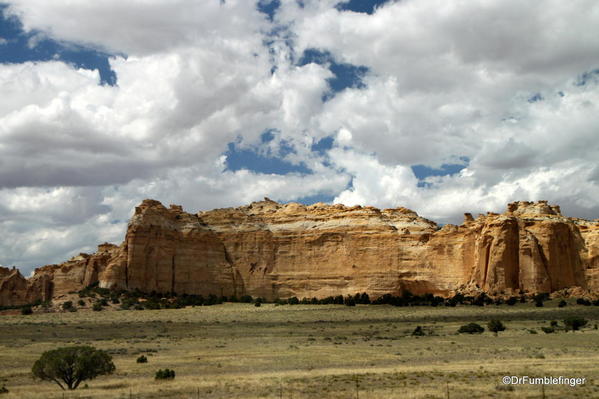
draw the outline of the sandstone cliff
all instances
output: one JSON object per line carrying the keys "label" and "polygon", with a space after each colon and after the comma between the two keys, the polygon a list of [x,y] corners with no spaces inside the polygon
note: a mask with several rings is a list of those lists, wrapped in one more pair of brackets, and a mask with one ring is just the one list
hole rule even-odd
{"label": "sandstone cliff", "polygon": [[546,201],[510,203],[505,213],[480,215],[476,218],[467,213],[461,226],[448,225],[441,227],[405,208],[379,210],[369,207],[317,204],[306,206],[295,203],[282,204],[267,199],[243,207],[213,210],[190,215],[174,204],[167,208],[157,201],[145,200],[137,207],[129,225],[125,240],[120,246],[102,243],[94,255],[81,254],[62,264],[40,267],[30,279],[23,278],[18,271],[0,268],[0,305],[14,305],[57,297],[96,282],[106,288],[201,294],[262,296],[266,298],[315,297],[366,292],[374,297],[387,293],[399,294],[407,289],[415,294],[430,293],[448,295],[457,291],[483,290],[491,294],[551,292],[574,286],[595,293],[599,293],[599,222],[563,217],[558,206],[550,206]]}

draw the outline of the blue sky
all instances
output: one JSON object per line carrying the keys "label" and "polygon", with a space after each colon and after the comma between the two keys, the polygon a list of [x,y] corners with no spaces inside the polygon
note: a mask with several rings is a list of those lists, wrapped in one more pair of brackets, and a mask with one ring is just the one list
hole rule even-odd
{"label": "blue sky", "polygon": [[599,218],[599,145],[596,139],[599,128],[599,6],[595,1],[534,3],[513,0],[452,3],[436,0],[369,1],[307,0],[222,0],[158,2],[75,2],[64,0],[10,0],[0,4],[0,235],[0,264],[30,268],[62,260],[81,251],[93,251],[98,241],[120,242],[132,210],[144,197],[182,205],[189,211],[241,205],[267,197],[283,202],[323,202],[384,207],[404,206],[441,223],[459,223],[464,212],[504,211],[507,201],[544,199],[560,204],[566,215]]}
{"label": "blue sky", "polygon": [[5,11],[7,4],[0,4],[0,37],[4,39],[0,54],[0,63],[17,63],[59,60],[79,68],[99,71],[102,84],[116,85],[116,74],[110,68],[108,60],[109,55],[95,49],[73,43],[56,41],[46,36],[43,32],[35,31],[25,32],[19,17],[6,15]]}

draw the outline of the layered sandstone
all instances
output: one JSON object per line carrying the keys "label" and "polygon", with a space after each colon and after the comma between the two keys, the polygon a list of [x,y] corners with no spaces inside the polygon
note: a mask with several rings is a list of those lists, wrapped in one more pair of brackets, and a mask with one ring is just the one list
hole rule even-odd
{"label": "layered sandstone", "polygon": [[482,290],[492,294],[551,292],[574,287],[592,293],[599,293],[599,222],[563,217],[558,206],[551,206],[546,201],[510,203],[505,213],[480,215],[476,218],[467,213],[462,226],[446,225],[442,228],[406,208],[380,209],[369,207],[317,204],[306,206],[296,203],[282,204],[266,199],[243,207],[222,209],[190,214],[174,204],[167,208],[157,201],[145,200],[137,207],[129,225],[125,240],[120,246],[103,243],[93,255],[82,254],[62,264],[42,267],[27,281],[16,270],[0,269],[0,305],[16,304],[63,295],[96,282],[107,288],[209,295],[250,295],[268,298],[315,297],[366,292],[375,297],[386,293],[399,294],[407,290],[417,294],[428,293],[447,295],[457,291]]}

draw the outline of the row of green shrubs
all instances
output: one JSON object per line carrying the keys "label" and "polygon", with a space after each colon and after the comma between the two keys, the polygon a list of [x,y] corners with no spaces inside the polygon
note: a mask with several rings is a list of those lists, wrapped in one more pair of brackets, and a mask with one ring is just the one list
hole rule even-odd
{"label": "row of green shrubs", "polygon": [[[564,327],[562,329],[567,332],[570,331],[577,331],[588,324],[588,320],[583,318],[573,316],[575,317],[569,317],[563,320]],[[460,327],[457,333],[479,334],[484,332],[485,328],[476,323],[470,323]],[[490,320],[487,324],[487,328],[492,332],[496,334],[499,332],[506,330],[506,326],[499,320]],[[541,330],[546,333],[553,333],[560,328],[557,321],[551,321],[549,327],[541,327]],[[421,326],[418,326],[411,335],[417,336],[424,335],[424,333]],[[598,328],[596,324],[594,328]]]}
{"label": "row of green shrubs", "polygon": [[[145,293],[138,290],[130,291],[101,288],[96,283],[77,292],[80,298],[78,302],[79,306],[85,306],[84,298],[90,298],[94,300],[92,307],[93,311],[100,311],[111,303],[119,306],[122,310],[165,309],[175,309],[190,306],[210,306],[230,302],[253,303],[258,306],[267,301],[260,297],[255,298],[249,295],[238,296],[218,296],[211,294],[207,296],[170,293]],[[484,293],[474,296],[467,296],[459,293],[449,298],[445,298],[431,294],[416,295],[406,291],[400,296],[385,294],[372,301],[367,293],[344,296],[340,295],[323,298],[301,298],[293,297],[286,299],[276,299],[272,302],[278,305],[289,305],[310,304],[314,305],[343,304],[349,306],[360,304],[403,306],[441,306],[454,307],[458,305],[464,305],[481,306],[506,304],[512,306],[518,303],[534,302],[536,306],[541,307],[545,301],[549,299],[549,294],[545,293],[527,296],[523,293],[506,299],[490,297]],[[592,301],[578,297],[576,304],[587,306],[593,305],[599,306],[599,300]],[[63,306],[63,310],[74,312],[78,310],[69,300]],[[31,306],[25,306],[21,308],[23,314],[32,314]],[[559,307],[567,306],[567,301],[563,300],[558,303]]]}

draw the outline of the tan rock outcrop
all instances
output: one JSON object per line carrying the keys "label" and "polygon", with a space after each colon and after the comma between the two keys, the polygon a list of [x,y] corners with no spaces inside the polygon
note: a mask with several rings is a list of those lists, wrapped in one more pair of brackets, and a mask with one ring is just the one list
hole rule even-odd
{"label": "tan rock outcrop", "polygon": [[[504,214],[489,213],[475,218],[466,213],[464,224],[439,226],[405,208],[379,210],[371,207],[316,204],[308,206],[295,203],[282,204],[266,199],[243,207],[220,209],[190,215],[174,204],[167,208],[157,201],[145,200],[137,207],[129,225],[125,240],[120,246],[103,243],[93,255],[81,254],[62,264],[41,267],[29,281],[15,273],[0,269],[0,305],[63,295],[99,281],[100,287],[176,293],[261,296],[266,298],[319,297],[367,292],[373,297],[387,293],[398,294],[407,290],[416,294],[429,293],[448,295],[457,291],[482,290],[492,294],[551,292],[573,288],[599,294],[599,222],[563,217],[559,208],[544,201],[511,203]],[[31,294],[42,286],[45,294]]]}

